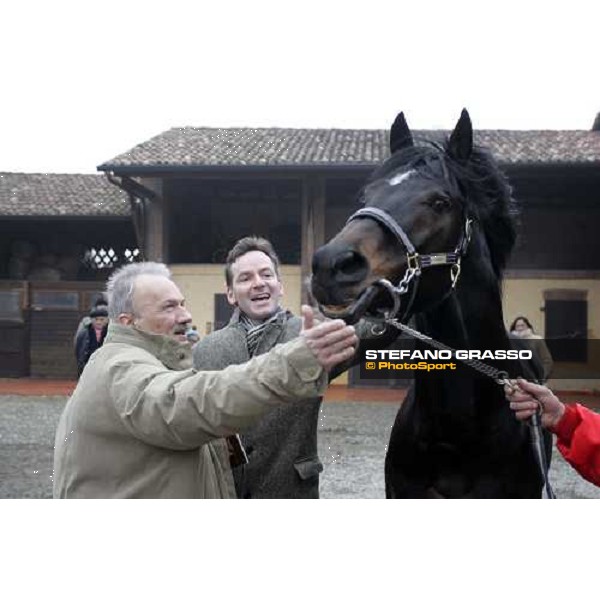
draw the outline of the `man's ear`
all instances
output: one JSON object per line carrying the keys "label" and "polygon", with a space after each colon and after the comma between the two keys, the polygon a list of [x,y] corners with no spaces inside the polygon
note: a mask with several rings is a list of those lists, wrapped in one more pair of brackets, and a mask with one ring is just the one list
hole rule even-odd
{"label": "man's ear", "polygon": [[132,314],[128,313],[121,313],[118,317],[118,322],[123,325],[130,326],[133,324],[134,319]]}
{"label": "man's ear", "polygon": [[226,289],[226,293],[227,299],[230,305],[235,306],[237,306],[237,301],[235,297],[231,288],[231,287],[227,286]]}

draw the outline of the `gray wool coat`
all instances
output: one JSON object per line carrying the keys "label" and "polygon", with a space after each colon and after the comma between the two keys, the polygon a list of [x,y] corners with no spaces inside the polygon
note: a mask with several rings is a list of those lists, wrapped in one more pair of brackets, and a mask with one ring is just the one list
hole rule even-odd
{"label": "gray wool coat", "polygon": [[[248,454],[249,463],[232,469],[238,498],[319,498],[319,475],[324,468],[317,454],[317,435],[319,415],[322,397],[315,397],[292,405],[279,407],[268,413],[255,425],[241,434],[241,438]],[[198,370],[219,370],[233,364],[242,364],[252,358],[248,353],[245,330],[239,321],[239,313],[236,309],[228,326],[207,336],[197,343],[193,351],[193,365]],[[264,354],[277,345],[295,339],[301,331],[302,319],[283,310],[274,322],[267,326],[254,355]],[[359,348],[354,358],[334,368],[329,377],[329,381],[359,361],[363,348],[385,348],[397,338],[398,330],[389,327],[383,335],[372,333],[372,326],[382,322],[363,319],[355,326],[360,342]]]}
{"label": "gray wool coat", "polygon": [[[249,463],[236,467],[233,471],[238,498],[319,498],[319,473],[324,469],[317,452],[317,428],[322,397],[315,397],[292,405],[278,407],[267,414],[255,425],[240,435],[248,455]],[[247,347],[245,330],[239,322],[239,314],[236,310],[228,326],[205,337],[193,347],[193,366],[199,370],[219,370],[233,364],[243,364],[251,358]],[[275,322],[269,324],[259,342],[254,355],[264,354],[276,345],[297,338],[301,330],[302,319],[282,310]]]}

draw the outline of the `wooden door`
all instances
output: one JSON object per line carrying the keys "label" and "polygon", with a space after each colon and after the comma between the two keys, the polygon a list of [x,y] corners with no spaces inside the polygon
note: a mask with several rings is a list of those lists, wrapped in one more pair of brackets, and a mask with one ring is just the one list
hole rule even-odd
{"label": "wooden door", "polygon": [[74,337],[80,320],[88,314],[93,300],[102,290],[103,284],[92,282],[31,282],[30,287],[30,361],[30,376],[60,379],[74,379],[77,375],[76,363],[74,351]]}
{"label": "wooden door", "polygon": [[23,377],[29,375],[29,335],[27,301],[28,284],[24,281],[2,281],[0,285],[0,377]]}
{"label": "wooden door", "polygon": [[555,361],[578,362],[586,363],[587,359],[587,339],[588,315],[587,292],[583,290],[546,290],[544,294],[545,300],[544,312],[545,318],[545,335],[549,349]]}

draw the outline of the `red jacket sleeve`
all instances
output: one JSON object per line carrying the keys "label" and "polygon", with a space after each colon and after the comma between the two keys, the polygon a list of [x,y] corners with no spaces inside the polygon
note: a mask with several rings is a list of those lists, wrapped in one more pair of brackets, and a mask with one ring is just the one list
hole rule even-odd
{"label": "red jacket sleeve", "polygon": [[600,415],[589,410],[579,404],[567,405],[565,413],[560,421],[552,431],[557,435],[557,447],[563,456],[584,478],[600,487]]}

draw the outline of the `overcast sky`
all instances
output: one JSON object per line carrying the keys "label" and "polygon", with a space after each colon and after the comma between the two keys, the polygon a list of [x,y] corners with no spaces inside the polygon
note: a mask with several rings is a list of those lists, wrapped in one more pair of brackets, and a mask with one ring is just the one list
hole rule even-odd
{"label": "overcast sky", "polygon": [[463,106],[468,107],[476,129],[590,129],[600,105],[598,3],[573,0],[569,2],[418,0],[407,2],[309,0],[243,1],[212,0],[205,8],[202,2],[106,0],[102,2],[19,0],[4,4],[1,17],[2,100],[0,114],[0,171],[94,173],[97,165],[170,128],[175,126],[260,127],[388,128],[399,110],[403,109],[412,128],[452,128]]}

